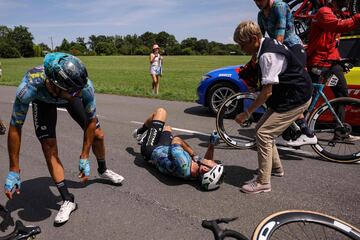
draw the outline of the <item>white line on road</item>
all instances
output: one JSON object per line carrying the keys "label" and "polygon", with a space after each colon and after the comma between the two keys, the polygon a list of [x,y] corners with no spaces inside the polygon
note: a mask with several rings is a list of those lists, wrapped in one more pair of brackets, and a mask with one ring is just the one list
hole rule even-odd
{"label": "white line on road", "polygon": [[[174,130],[182,132],[191,133],[202,135],[206,136],[210,136],[210,134],[196,131],[184,129],[172,127],[170,127]],[[144,122],[131,121],[131,123],[138,124],[142,125],[143,123]]]}
{"label": "white line on road", "polygon": [[[287,147],[281,146],[277,146],[278,148],[284,150],[298,153],[302,154],[306,156],[314,157],[318,155],[316,155],[312,152],[305,151],[303,150],[295,149]],[[210,136],[210,134],[196,131],[185,129],[172,127],[172,129],[178,131],[187,133],[191,133],[198,134],[206,136]],[[130,122],[132,123],[142,125],[143,123],[144,122],[132,121]]]}

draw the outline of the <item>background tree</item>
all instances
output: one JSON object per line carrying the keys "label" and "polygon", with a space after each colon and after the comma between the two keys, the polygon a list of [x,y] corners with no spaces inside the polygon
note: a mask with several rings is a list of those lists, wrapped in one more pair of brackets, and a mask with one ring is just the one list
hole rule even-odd
{"label": "background tree", "polygon": [[34,55],[33,45],[34,45],[33,41],[33,37],[31,33],[28,30],[28,28],[20,25],[21,26],[15,26],[13,30],[10,34],[11,35],[11,39],[15,42],[15,46],[23,57],[33,57]]}

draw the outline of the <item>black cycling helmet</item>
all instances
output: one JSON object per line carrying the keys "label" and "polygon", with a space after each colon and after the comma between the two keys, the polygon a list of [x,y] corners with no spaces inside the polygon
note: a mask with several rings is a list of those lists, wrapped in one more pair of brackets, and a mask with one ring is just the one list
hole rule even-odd
{"label": "black cycling helmet", "polygon": [[51,53],[46,55],[44,59],[44,67],[46,75],[52,83],[64,91],[69,92],[75,92],[80,90],[85,87],[87,82],[88,76],[86,68],[82,62],[76,57],[72,55],[64,53],[56,52],[58,53]]}

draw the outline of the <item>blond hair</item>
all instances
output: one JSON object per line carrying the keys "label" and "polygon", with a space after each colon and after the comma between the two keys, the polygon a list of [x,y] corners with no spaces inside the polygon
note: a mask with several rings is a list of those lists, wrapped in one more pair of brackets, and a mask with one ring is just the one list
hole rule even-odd
{"label": "blond hair", "polygon": [[234,32],[233,39],[236,43],[241,44],[250,42],[252,40],[252,36],[257,36],[260,38],[264,37],[263,36],[261,32],[261,30],[257,23],[256,23],[252,21],[243,21],[245,22],[241,22],[237,27]]}

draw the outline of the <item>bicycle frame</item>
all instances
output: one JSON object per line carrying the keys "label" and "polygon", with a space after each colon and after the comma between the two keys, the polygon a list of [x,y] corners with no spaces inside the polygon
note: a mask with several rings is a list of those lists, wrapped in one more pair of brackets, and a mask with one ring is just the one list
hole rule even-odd
{"label": "bicycle frame", "polygon": [[299,8],[293,13],[293,16],[296,18],[306,19],[313,18],[314,14],[310,15],[309,14],[313,8],[313,6],[317,6],[316,5],[313,0],[305,0],[307,1],[303,1],[303,2]]}
{"label": "bicycle frame", "polygon": [[325,84],[313,83],[314,91],[316,91],[316,93],[313,99],[312,100],[311,104],[308,109],[308,113],[312,112],[315,108],[315,106],[318,101],[318,100],[320,97],[321,96],[324,101],[335,118],[338,124],[342,127],[344,127],[343,123],[342,122],[339,118],[335,111],[332,107],[328,100],[328,99],[323,92],[323,90],[325,86]]}

